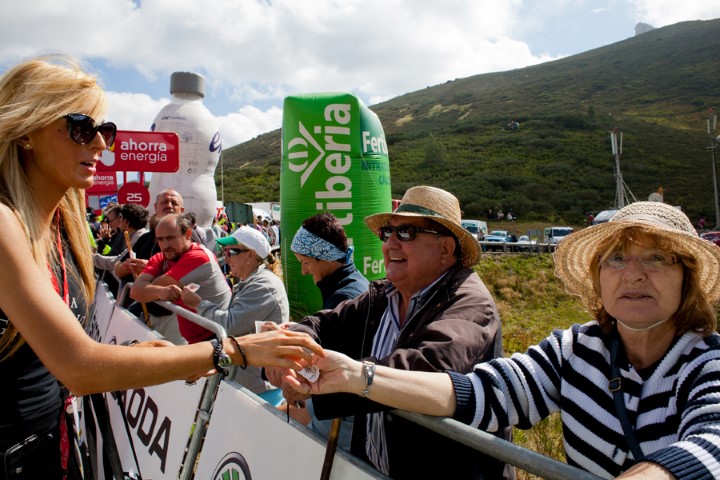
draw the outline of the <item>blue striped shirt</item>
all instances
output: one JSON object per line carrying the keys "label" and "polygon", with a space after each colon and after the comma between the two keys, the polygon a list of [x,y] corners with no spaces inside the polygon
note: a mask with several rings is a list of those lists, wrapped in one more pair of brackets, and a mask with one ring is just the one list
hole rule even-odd
{"label": "blue striped shirt", "polygon": [[[379,359],[389,356],[395,348],[396,343],[401,331],[399,314],[401,297],[399,292],[391,283],[386,290],[388,304],[374,338],[371,352],[372,356]],[[374,466],[387,475],[389,474],[389,465],[387,453],[387,447],[384,430],[384,412],[367,414],[366,431],[366,453]],[[408,324],[413,315],[431,298],[434,286],[448,273],[446,272],[425,288],[417,292],[411,297],[403,326]]]}

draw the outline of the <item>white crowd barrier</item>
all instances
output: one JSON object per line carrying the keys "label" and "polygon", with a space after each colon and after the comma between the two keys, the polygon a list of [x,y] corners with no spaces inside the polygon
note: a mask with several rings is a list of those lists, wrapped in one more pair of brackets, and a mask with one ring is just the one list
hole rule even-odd
{"label": "white crowd barrier", "polygon": [[[223,380],[217,375],[190,385],[178,381],[156,386],[104,394],[104,398],[125,479],[211,479],[256,480],[290,478],[294,480],[314,480],[320,478],[326,450],[326,440],[295,421],[287,422],[283,414],[259,397],[235,383]],[[573,479],[592,480],[599,478],[588,473],[454,421],[405,412],[393,412],[437,432],[549,480]],[[104,283],[99,283],[92,318],[87,327],[89,334],[99,342],[119,344],[161,338],[158,333],[150,329],[139,319],[117,304]],[[330,480],[361,480],[387,477],[342,450],[337,450],[333,464]],[[97,420],[94,420],[94,459],[97,465],[95,479],[104,480],[103,445]],[[224,329],[209,321],[167,302],[157,302],[183,316],[215,330],[219,337],[225,337]],[[82,441],[88,442],[85,424],[80,426]],[[81,412],[84,421],[94,412]]]}
{"label": "white crowd barrier", "polygon": [[[212,416],[196,472],[196,479],[218,479],[223,478],[316,480],[320,478],[326,447],[325,441],[305,427],[295,422],[287,423],[284,416],[276,409],[237,384],[223,381],[220,385],[217,397],[214,403]],[[365,479],[386,478],[356,459],[338,449],[329,479]]]}
{"label": "white crowd barrier", "polygon": [[[182,381],[103,395],[109,416],[113,434],[125,477],[134,479],[225,478],[242,480],[291,478],[295,480],[318,480],[323,464],[327,441],[293,420],[290,424],[277,409],[236,383],[222,380],[217,375],[191,386]],[[117,304],[103,283],[98,283],[93,317],[86,330],[99,342],[118,344],[162,338],[139,319]],[[337,451],[330,479],[364,480],[385,477],[345,452]],[[95,422],[95,460],[97,464],[96,478],[104,479],[103,443],[97,419]],[[199,435],[198,448],[194,450],[191,440],[200,424],[208,424],[206,435]],[[88,442],[84,424],[82,439]],[[179,307],[163,302],[164,306],[174,309]],[[202,404],[209,398],[209,409]],[[89,413],[97,412],[83,412],[84,420]]]}

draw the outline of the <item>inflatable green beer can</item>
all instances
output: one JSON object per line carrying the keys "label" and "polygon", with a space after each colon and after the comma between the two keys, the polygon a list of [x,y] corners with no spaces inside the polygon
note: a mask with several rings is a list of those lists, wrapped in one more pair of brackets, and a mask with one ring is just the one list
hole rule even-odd
{"label": "inflatable green beer can", "polygon": [[377,115],[366,107],[355,95],[340,93],[321,93],[286,97],[284,103],[282,133],[282,156],[280,181],[281,235],[281,249],[284,277],[293,319],[314,312],[323,307],[320,294],[311,276],[302,276],[300,264],[290,249],[293,236],[301,226],[304,219],[322,212],[329,212],[336,216],[345,229],[349,243],[354,249],[353,260],[359,271],[370,280],[384,278],[385,273],[380,240],[365,226],[364,217],[375,213],[392,211],[389,160],[384,132]]}

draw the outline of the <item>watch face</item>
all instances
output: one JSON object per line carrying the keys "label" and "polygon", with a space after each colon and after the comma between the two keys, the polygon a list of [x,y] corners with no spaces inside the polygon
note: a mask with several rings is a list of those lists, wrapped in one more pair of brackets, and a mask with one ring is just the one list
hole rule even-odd
{"label": "watch face", "polygon": [[226,368],[231,366],[232,365],[232,361],[231,357],[226,354],[227,353],[222,352],[219,359],[218,363],[221,368]]}

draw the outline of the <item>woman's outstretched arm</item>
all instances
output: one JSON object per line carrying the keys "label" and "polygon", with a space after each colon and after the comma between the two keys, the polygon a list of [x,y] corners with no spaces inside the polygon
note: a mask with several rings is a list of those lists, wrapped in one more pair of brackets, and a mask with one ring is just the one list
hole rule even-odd
{"label": "woman's outstretched arm", "polygon": [[[54,289],[47,269],[42,268],[34,261],[24,232],[15,216],[8,207],[0,204],[0,263],[4,271],[0,277],[0,308],[51,373],[77,395],[98,392],[141,387],[196,376],[213,369],[213,350],[209,341],[186,346],[158,348],[138,348],[99,344],[88,336],[73,313]],[[237,338],[245,352],[248,363],[257,366],[274,366],[299,369],[301,360],[310,361],[312,352],[322,355],[322,349],[309,336],[284,330]],[[226,338],[224,348],[236,364],[243,365],[243,358],[234,342]]]}
{"label": "woman's outstretched arm", "polygon": [[377,402],[399,409],[431,415],[451,417],[455,412],[457,400],[449,374],[401,370],[380,366],[372,367],[367,367],[373,377],[371,385],[367,386],[368,380],[366,365],[337,352],[326,350],[324,357],[315,362],[321,373],[317,382],[309,382],[300,377],[286,376],[285,381],[300,393],[307,394],[321,394],[343,392],[360,394],[367,389],[369,398]]}

